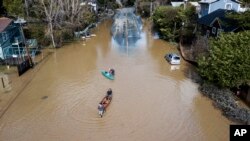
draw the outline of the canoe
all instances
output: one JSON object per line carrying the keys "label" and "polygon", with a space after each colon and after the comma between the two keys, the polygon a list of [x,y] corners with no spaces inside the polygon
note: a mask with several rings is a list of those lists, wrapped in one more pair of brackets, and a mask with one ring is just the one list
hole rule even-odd
{"label": "canoe", "polygon": [[103,105],[103,108],[101,109],[98,108],[99,112],[99,114],[102,118],[104,111],[105,113],[108,106],[109,106],[112,100],[112,95],[111,97],[107,96],[105,96],[100,103]]}
{"label": "canoe", "polygon": [[112,100],[112,97],[108,98],[108,96],[106,96],[102,99],[101,103],[103,103],[104,109],[105,111],[106,109],[110,104]]}
{"label": "canoe", "polygon": [[101,72],[103,76],[105,76],[107,79],[114,80],[114,76],[108,72],[104,70],[101,71]]}

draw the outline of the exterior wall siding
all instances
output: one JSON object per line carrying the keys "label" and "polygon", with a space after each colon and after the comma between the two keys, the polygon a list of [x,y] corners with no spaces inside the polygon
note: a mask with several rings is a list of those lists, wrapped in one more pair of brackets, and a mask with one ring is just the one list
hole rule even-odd
{"label": "exterior wall siding", "polygon": [[[15,43],[15,38],[18,38],[19,42],[20,40],[24,40],[20,37],[22,36],[20,31],[20,27],[14,24],[10,24],[4,31],[0,33],[0,47],[3,52],[0,56],[0,58],[4,59],[4,50],[6,47],[10,47],[11,46],[14,41]],[[5,34],[6,32],[7,36],[7,40],[5,42],[3,39],[3,33]]]}
{"label": "exterior wall siding", "polygon": [[227,6],[225,5],[229,5],[231,6],[231,10],[233,10],[237,12],[239,12],[240,8],[239,10],[240,4],[235,2],[231,0],[220,0],[218,1],[217,1],[213,3],[207,4],[209,3],[200,3],[200,15],[201,17],[211,13],[211,12],[215,11],[219,9],[227,9]]}
{"label": "exterior wall siding", "polygon": [[2,33],[0,33],[0,44],[4,43],[3,42],[3,38],[2,40],[3,36],[2,38]]}
{"label": "exterior wall siding", "polygon": [[210,13],[217,10],[218,9],[226,9],[226,4],[232,5],[231,6],[231,10],[237,11],[238,13],[238,8],[239,4],[233,1],[229,0],[220,0],[216,2],[210,4],[210,9],[209,13]]}

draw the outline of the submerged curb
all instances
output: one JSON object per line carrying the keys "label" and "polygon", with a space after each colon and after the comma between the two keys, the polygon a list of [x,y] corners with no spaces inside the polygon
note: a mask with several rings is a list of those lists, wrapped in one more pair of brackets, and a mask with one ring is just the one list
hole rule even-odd
{"label": "submerged curb", "polygon": [[201,85],[200,85],[199,89],[202,93],[204,95],[208,97],[213,100],[214,103],[213,103],[215,107],[219,108],[222,112],[224,116],[231,120],[239,123],[244,124],[250,125],[250,110],[243,107],[237,104],[236,96],[234,96],[233,92],[227,89],[221,89],[213,85],[209,84],[203,84]]}

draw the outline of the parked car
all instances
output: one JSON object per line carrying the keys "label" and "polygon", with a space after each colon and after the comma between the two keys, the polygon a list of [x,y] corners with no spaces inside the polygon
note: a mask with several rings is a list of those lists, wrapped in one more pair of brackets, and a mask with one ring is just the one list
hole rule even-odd
{"label": "parked car", "polygon": [[180,56],[174,53],[169,53],[164,56],[164,57],[169,63],[173,65],[177,65],[180,64],[180,60],[181,60]]}

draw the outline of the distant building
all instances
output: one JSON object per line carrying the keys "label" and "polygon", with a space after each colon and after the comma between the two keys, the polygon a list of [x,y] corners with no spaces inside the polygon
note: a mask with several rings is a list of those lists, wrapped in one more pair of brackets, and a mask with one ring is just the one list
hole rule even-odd
{"label": "distant building", "polygon": [[17,50],[9,50],[12,46],[13,43],[22,43],[23,45],[23,41],[24,37],[22,35],[21,29],[19,24],[13,23],[15,22],[11,19],[5,17],[1,17],[3,18],[0,18],[0,58],[5,59],[6,59],[7,55],[14,55],[19,54],[15,51]]}
{"label": "distant building", "polygon": [[235,12],[240,12],[241,8],[240,3],[236,0],[202,0],[199,2],[200,6],[200,17],[202,17],[211,13],[219,9],[230,10],[237,11]]}
{"label": "distant building", "polygon": [[201,11],[200,10],[200,4],[197,2],[190,2],[186,0],[187,1],[177,1],[179,2],[172,1],[171,4],[172,7],[179,7],[185,4],[185,2],[195,7],[197,12]]}
{"label": "distant building", "polygon": [[[184,5],[184,1],[180,2],[176,2],[172,1],[171,4],[173,7],[178,7],[182,5]],[[197,2],[188,2],[187,0],[188,3],[196,7],[199,7],[199,3]]]}
{"label": "distant building", "polygon": [[85,5],[91,6],[91,11],[94,12],[92,11],[97,12],[97,8],[98,10],[96,0],[90,0],[88,1],[83,1],[79,4],[82,6],[86,6]]}
{"label": "distant building", "polygon": [[27,58],[29,54],[33,55],[33,56],[40,52],[39,51],[38,44],[36,39],[25,39],[22,28],[22,26],[26,24],[27,23],[24,19],[20,18],[14,21],[13,19],[12,19],[4,17],[0,18],[0,58],[4,60],[8,64],[13,65],[17,65],[19,64]]}
{"label": "distant building", "polygon": [[209,36],[217,37],[221,32],[235,32],[241,29],[241,28],[235,25],[229,24],[233,22],[233,20],[232,19],[228,19],[226,16],[227,13],[231,13],[235,11],[231,10],[219,9],[215,11],[214,11],[211,13],[202,17],[203,18],[198,19],[198,23],[201,28],[202,35]]}

